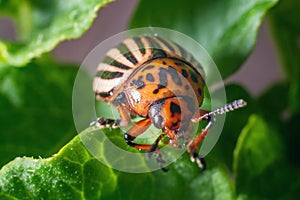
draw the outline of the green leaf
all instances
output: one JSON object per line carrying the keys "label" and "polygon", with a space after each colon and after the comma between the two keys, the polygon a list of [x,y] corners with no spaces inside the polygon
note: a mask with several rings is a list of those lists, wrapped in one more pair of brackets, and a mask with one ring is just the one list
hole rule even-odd
{"label": "green leaf", "polygon": [[[273,85],[258,98],[259,111],[269,123],[279,128],[283,125],[283,121],[289,106],[288,98],[286,98],[288,95],[288,88],[289,90],[288,84],[284,83],[277,83]],[[279,101],[274,101],[274,97],[283,97],[278,100]]]}
{"label": "green leaf", "polygon": [[289,166],[284,156],[285,152],[282,141],[278,133],[274,127],[269,126],[262,118],[256,115],[252,115],[250,118],[248,123],[243,130],[239,138],[234,154],[234,173],[236,181],[236,187],[237,193],[243,197],[247,197],[250,199],[292,199],[299,196],[300,181],[299,180],[299,172],[295,171],[291,166]]}
{"label": "green leaf", "polygon": [[300,169],[300,159],[299,155],[300,149],[299,143],[300,139],[299,129],[300,113],[299,114],[294,116],[290,119],[289,119],[285,125],[286,126],[282,126],[282,132],[284,133],[284,137],[286,138],[287,145],[286,143],[287,149],[287,157],[290,162],[297,168]]}
{"label": "green leaf", "polygon": [[209,1],[201,0],[179,1],[167,0],[163,1],[157,0],[141,0],[130,24],[131,28],[155,26],[173,29],[188,35],[200,43],[209,53],[219,68],[222,76],[226,78],[238,69],[249,54],[253,47],[259,26],[261,23],[265,12],[275,4],[278,0],[258,0],[250,1],[230,0],[226,1],[222,0]]}
{"label": "green leaf", "polygon": [[[200,172],[196,165],[190,162],[187,154],[171,165],[167,173],[160,171],[149,173],[134,174],[116,171],[100,162],[87,151],[85,147],[81,142],[81,138],[88,137],[92,133],[91,129],[87,129],[75,138],[52,157],[44,159],[18,158],[4,166],[0,172],[0,197],[28,199],[138,199],[157,199],[158,197],[164,199],[192,199],[196,198],[215,199],[235,199],[235,193],[232,182],[227,172],[219,165],[214,162],[209,161],[209,169],[204,172]],[[102,142],[98,146],[98,153],[105,156],[109,155],[109,149],[102,148],[106,145]]]}
{"label": "green leaf", "polygon": [[299,16],[300,2],[296,0],[286,0],[279,3],[270,13],[270,20],[272,27],[272,32],[276,40],[278,46],[282,61],[284,69],[287,75],[287,80],[290,84],[289,93],[289,103],[291,108],[293,112],[300,112],[300,105],[299,101],[300,97],[300,44],[300,20]]}
{"label": "green leaf", "polygon": [[57,150],[74,136],[75,129],[72,118],[72,91],[74,79],[78,68],[67,66],[63,66],[47,61],[48,62],[31,63],[25,68],[14,68],[9,66],[0,68],[0,126],[0,147],[0,166],[18,156],[49,156],[56,152]]}
{"label": "green leaf", "polygon": [[[216,167],[210,169],[203,173],[204,174],[195,178],[191,181],[191,191],[188,197],[190,197],[187,199],[206,199],[217,200],[222,199],[226,200],[231,199],[236,199],[235,190],[231,179],[227,171],[224,169],[220,167]],[[201,190],[201,192],[198,191]]]}
{"label": "green leaf", "polygon": [[112,169],[104,165],[89,154],[80,141],[79,137],[77,136],[54,156],[47,159],[17,158],[3,167],[0,172],[0,195],[13,198],[24,199],[98,199],[107,195],[109,195],[115,190],[117,178],[113,172]]}
{"label": "green leaf", "polygon": [[10,1],[0,1],[0,14],[4,14],[12,16],[14,20],[18,34],[18,40],[14,42],[9,42],[0,40],[0,66],[4,65],[23,66],[33,58],[40,56],[43,52],[48,52],[54,48],[58,43],[64,40],[77,38],[83,34],[90,26],[96,16],[97,11],[103,6],[112,1],[113,0],[96,0],[84,1],[80,0],[74,1],[61,1],[57,0],[51,1],[38,1],[30,0],[26,1],[12,0]]}

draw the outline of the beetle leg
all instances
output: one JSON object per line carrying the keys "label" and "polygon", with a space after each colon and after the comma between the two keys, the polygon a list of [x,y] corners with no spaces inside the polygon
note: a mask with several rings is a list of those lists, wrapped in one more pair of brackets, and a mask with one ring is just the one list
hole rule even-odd
{"label": "beetle leg", "polygon": [[202,142],[210,129],[212,125],[215,120],[214,116],[223,114],[243,107],[247,105],[247,102],[242,99],[238,99],[240,100],[236,100],[217,109],[212,111],[198,110],[200,111],[196,113],[191,120],[192,122],[196,123],[202,120],[206,120],[209,121],[209,122],[199,135],[197,135],[195,139],[191,141],[188,145],[187,151],[191,154],[191,159],[193,162],[196,161],[200,168],[204,170],[205,166],[203,163],[204,159],[200,157],[199,156],[196,152],[199,146]]}
{"label": "beetle leg", "polygon": [[172,130],[171,132],[168,128],[164,128],[163,131],[163,133],[159,135],[155,141],[151,146],[151,147],[148,151],[147,158],[151,158],[150,157],[154,151],[156,158],[156,159],[161,168],[164,172],[168,171],[167,169],[163,167],[163,165],[165,162],[165,160],[163,159],[159,149],[158,145],[162,138],[166,136],[170,139],[169,140],[168,142],[165,142],[165,144],[169,144],[171,140],[172,142],[176,136],[176,135]]}
{"label": "beetle leg", "polygon": [[99,127],[106,127],[108,125],[112,127],[112,128],[123,127],[128,125],[131,119],[127,111],[126,107],[122,106],[123,105],[118,105],[118,111],[121,119],[113,119],[103,118],[99,118],[96,120],[90,123],[90,126],[94,126],[95,125]]}
{"label": "beetle leg", "polygon": [[128,125],[129,124],[131,119],[128,113],[128,111],[126,107],[121,105],[118,105],[118,110],[121,120],[120,119],[118,124],[115,125],[123,127]]}
{"label": "beetle leg", "polygon": [[[209,111],[201,110],[199,111],[200,117],[197,116],[193,118],[192,119],[193,122],[197,122],[201,120],[207,120],[208,122],[208,123],[204,129],[192,140],[189,143],[187,149],[191,156],[191,161],[193,162],[197,161],[196,162],[201,170],[205,170],[206,166],[205,165],[205,161],[203,157],[199,156],[197,152],[196,152],[199,146],[203,141],[205,137],[209,131],[212,126],[215,119],[213,116],[209,116],[206,114],[210,112]],[[205,117],[202,117],[203,116]]]}
{"label": "beetle leg", "polygon": [[90,126],[94,126],[96,125],[97,127],[104,128],[108,125],[110,126],[114,126],[114,124],[119,124],[119,122],[120,120],[111,119],[105,118],[99,118],[96,120],[91,122],[90,125]]}
{"label": "beetle leg", "polygon": [[150,153],[154,152],[158,149],[158,145],[160,141],[163,137],[167,135],[167,133],[163,133],[159,135],[155,141],[151,146],[151,148],[149,148],[148,153]]}
{"label": "beetle leg", "polygon": [[158,163],[162,163],[162,165],[165,161],[162,158],[159,151],[158,145],[160,141],[163,137],[167,135],[167,133],[163,133],[159,135],[155,141],[150,147],[148,150],[147,155],[148,160],[151,156],[153,152],[155,152]]}
{"label": "beetle leg", "polygon": [[133,141],[136,137],[140,135],[149,127],[151,123],[151,119],[150,118],[146,118],[134,124],[126,134],[124,134],[124,138],[127,144],[135,148],[146,151],[148,152],[146,158],[150,158],[151,154],[154,152],[158,163],[163,171],[167,171],[167,169],[162,166],[165,162],[162,157],[162,156],[159,151],[158,145],[160,141],[163,137],[167,135],[167,133],[162,133],[164,134],[159,135],[153,144],[138,144],[133,142]]}
{"label": "beetle leg", "polygon": [[129,129],[127,133],[124,134],[124,138],[127,144],[138,149],[144,150],[148,151],[151,147],[151,145],[147,144],[138,144],[133,142],[134,139],[138,136],[142,134],[149,127],[151,123],[151,119],[150,118],[146,118],[146,119],[141,120],[137,122]]}
{"label": "beetle leg", "polygon": [[170,135],[168,133],[168,131],[164,131],[163,133],[159,135],[153,144],[152,144],[147,153],[147,157],[145,158],[149,159],[151,157],[152,153],[155,153],[156,160],[160,167],[164,172],[167,172],[168,170],[167,168],[163,167],[163,164],[165,164],[165,160],[163,158],[161,153],[160,152],[158,145],[162,138],[166,136],[166,135]]}

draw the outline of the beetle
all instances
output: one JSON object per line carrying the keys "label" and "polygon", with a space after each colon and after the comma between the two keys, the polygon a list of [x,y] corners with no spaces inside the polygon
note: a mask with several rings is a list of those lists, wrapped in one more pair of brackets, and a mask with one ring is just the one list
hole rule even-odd
{"label": "beetle", "polygon": [[[115,119],[99,118],[95,121],[91,123],[91,127],[95,125],[100,127],[108,125],[115,127],[121,127],[128,126],[131,120],[130,115],[141,116],[143,119],[135,123],[124,135],[125,142],[130,146],[150,153],[157,152],[157,162],[161,165],[165,162],[159,153],[159,143],[165,136],[174,147],[180,147],[179,141],[183,136],[187,136],[186,143],[188,152],[190,153],[192,161],[197,163],[201,170],[205,168],[204,159],[198,155],[197,150],[199,146],[206,136],[214,121],[214,115],[224,113],[245,106],[246,102],[242,99],[234,101],[212,112],[200,109],[204,98],[205,74],[202,66],[193,56],[182,47],[176,43],[155,35],[141,35],[126,39],[118,45],[107,52],[105,57],[98,67],[96,76],[94,77],[93,88],[97,100],[104,101],[117,107],[121,119]],[[162,131],[153,144],[139,144],[134,142],[135,138],[144,133],[151,124]],[[202,120],[209,121],[204,129],[192,139],[189,138],[193,123],[196,123]]]}

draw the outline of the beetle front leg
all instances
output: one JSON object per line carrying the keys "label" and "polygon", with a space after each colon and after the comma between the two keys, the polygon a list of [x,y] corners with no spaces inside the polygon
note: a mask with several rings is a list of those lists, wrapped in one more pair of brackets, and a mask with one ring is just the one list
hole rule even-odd
{"label": "beetle front leg", "polygon": [[124,138],[127,144],[135,148],[147,151],[151,148],[151,145],[147,144],[138,144],[133,142],[134,139],[138,136],[145,132],[149,127],[151,124],[151,120],[150,118],[146,118],[146,119],[141,120],[137,122],[124,134]]}
{"label": "beetle front leg", "polygon": [[160,141],[166,134],[164,133],[158,136],[158,137],[153,144],[142,144],[134,143],[133,140],[140,135],[146,131],[151,124],[151,120],[150,118],[146,118],[137,122],[132,126],[128,132],[124,134],[124,138],[127,144],[135,148],[142,150],[147,151],[147,155],[146,158],[149,159],[152,153],[155,153],[157,163],[158,163],[163,171],[167,171],[167,169],[163,167],[163,165],[165,162],[162,157],[162,156],[159,151],[158,145]]}

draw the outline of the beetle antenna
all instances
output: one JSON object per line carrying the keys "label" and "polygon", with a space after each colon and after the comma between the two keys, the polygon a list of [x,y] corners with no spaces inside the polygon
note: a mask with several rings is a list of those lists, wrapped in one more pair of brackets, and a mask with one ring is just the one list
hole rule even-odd
{"label": "beetle antenna", "polygon": [[238,99],[240,100],[236,100],[228,104],[227,104],[224,106],[201,116],[202,119],[208,118],[208,117],[216,115],[221,115],[228,112],[244,107],[247,105],[247,102],[242,99]]}

